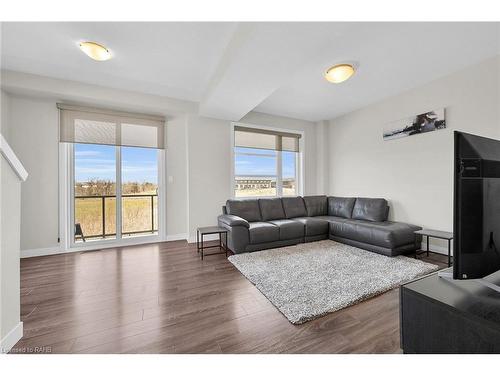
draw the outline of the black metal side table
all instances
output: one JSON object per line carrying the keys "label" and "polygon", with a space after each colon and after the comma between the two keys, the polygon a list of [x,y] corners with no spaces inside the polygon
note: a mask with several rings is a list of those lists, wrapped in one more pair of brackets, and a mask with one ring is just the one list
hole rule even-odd
{"label": "black metal side table", "polygon": [[[203,261],[204,256],[221,254],[225,253],[226,259],[228,255],[227,240],[227,236],[228,230],[224,228],[216,226],[211,227],[201,227],[197,228],[197,249],[198,253],[201,253],[201,258]],[[219,244],[215,245],[205,246],[204,243],[204,235],[217,234],[219,235]],[[210,248],[219,248],[219,252],[210,253],[208,254],[204,254],[204,250]],[[224,235],[224,243],[222,240],[222,235]]]}
{"label": "black metal side table", "polygon": [[[429,256],[429,239],[430,237],[435,238],[446,240],[448,241],[448,267],[452,266],[451,265],[451,240],[453,240],[453,233],[443,231],[424,229],[422,230],[414,231],[415,235],[419,235],[426,236],[426,243],[427,247],[426,248],[427,256]],[[417,255],[417,251],[416,249],[415,256]]]}

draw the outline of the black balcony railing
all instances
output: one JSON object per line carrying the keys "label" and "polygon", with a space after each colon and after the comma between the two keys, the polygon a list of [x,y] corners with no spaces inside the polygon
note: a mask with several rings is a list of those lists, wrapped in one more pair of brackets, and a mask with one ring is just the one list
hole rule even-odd
{"label": "black balcony railing", "polygon": [[[85,196],[75,196],[75,227],[78,223],[85,239],[114,237],[116,235],[116,195],[87,195]],[[158,232],[157,225],[155,221],[155,215],[157,211],[155,208],[155,199],[157,203],[157,194],[125,194],[120,196],[122,197],[122,212],[125,212],[124,208],[127,209],[125,205],[127,198],[136,200],[141,198],[147,200],[146,205],[138,208],[141,212],[141,217],[127,218],[128,224],[137,227],[138,225],[145,228],[138,230],[121,231],[122,235],[128,235],[152,233],[153,234]],[[97,200],[98,210],[101,214],[95,215],[96,207],[90,206],[90,210],[94,213],[83,213],[84,209],[89,211],[89,207],[80,208],[80,213],[77,204],[78,200]],[[109,212],[107,217],[107,209],[110,204],[115,206],[115,210],[111,210],[112,213]],[[150,219],[148,223],[144,223],[146,216],[144,210],[151,211],[147,213]],[[124,219],[127,215],[122,215],[122,228],[124,228]],[[100,216],[100,231],[96,230],[96,226],[99,222]],[[143,223],[138,222],[143,221]]]}

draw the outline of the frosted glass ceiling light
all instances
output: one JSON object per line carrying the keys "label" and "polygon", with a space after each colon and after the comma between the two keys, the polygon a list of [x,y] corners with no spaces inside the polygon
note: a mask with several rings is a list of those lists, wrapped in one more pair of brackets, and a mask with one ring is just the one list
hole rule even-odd
{"label": "frosted glass ceiling light", "polygon": [[107,48],[97,43],[93,42],[86,41],[79,44],[81,50],[88,56],[93,59],[97,61],[105,61],[111,59],[111,54]]}
{"label": "frosted glass ceiling light", "polygon": [[325,74],[325,78],[330,82],[335,83],[340,83],[345,81],[353,75],[355,71],[353,65],[349,64],[337,64],[327,70]]}

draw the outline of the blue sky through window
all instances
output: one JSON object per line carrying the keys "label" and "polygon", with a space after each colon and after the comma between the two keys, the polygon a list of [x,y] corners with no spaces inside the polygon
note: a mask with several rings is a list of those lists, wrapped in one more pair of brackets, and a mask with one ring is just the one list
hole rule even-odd
{"label": "blue sky through window", "polygon": [[149,182],[157,184],[158,176],[158,150],[149,148],[126,147],[122,147],[122,152],[121,156],[122,160],[122,180],[124,183],[129,182]]}
{"label": "blue sky through window", "polygon": [[282,151],[282,168],[283,178],[286,178],[295,177],[296,167],[295,169],[296,152]]}
{"label": "blue sky through window", "polygon": [[[87,144],[74,144],[75,160],[75,182],[85,182],[93,179],[97,179],[115,181],[116,169],[115,146]],[[157,184],[158,177],[157,160],[157,149],[126,147],[122,147],[122,182],[149,182]]]}
{"label": "blue sky through window", "polygon": [[[257,149],[236,147],[235,150],[235,176],[276,176],[277,173],[276,166],[277,151]],[[295,177],[295,153],[282,151],[282,163],[283,178]],[[256,154],[254,155],[243,155],[239,153]]]}

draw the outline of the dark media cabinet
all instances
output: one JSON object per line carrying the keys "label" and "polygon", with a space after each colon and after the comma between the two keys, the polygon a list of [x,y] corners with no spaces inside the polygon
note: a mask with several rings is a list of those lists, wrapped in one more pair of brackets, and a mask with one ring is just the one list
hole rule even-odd
{"label": "dark media cabinet", "polygon": [[[436,273],[408,283],[400,287],[400,323],[401,347],[404,353],[414,354],[427,353],[500,353],[500,293],[488,288],[473,280],[452,280],[441,278]],[[500,286],[500,270],[485,279]]]}

